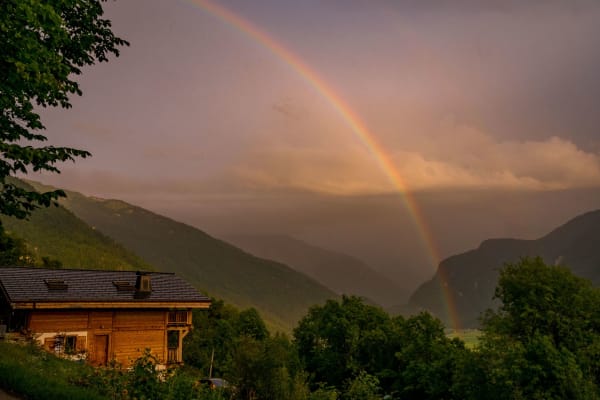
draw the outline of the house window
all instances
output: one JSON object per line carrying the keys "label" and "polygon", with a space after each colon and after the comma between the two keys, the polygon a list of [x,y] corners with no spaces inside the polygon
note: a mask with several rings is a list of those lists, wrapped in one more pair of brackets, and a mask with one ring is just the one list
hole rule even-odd
{"label": "house window", "polygon": [[180,331],[167,331],[167,348],[168,352],[167,356],[167,363],[177,363],[181,361],[180,358],[179,346],[180,338]]}
{"label": "house window", "polygon": [[65,343],[64,347],[66,355],[67,354],[72,354],[76,352],[77,348],[77,336],[66,336],[65,339]]}
{"label": "house window", "polygon": [[57,335],[51,338],[46,338],[44,342],[44,347],[50,351],[52,351],[58,354],[64,354],[73,355],[85,351],[86,340],[85,336],[68,335],[60,334],[62,335]]}
{"label": "house window", "polygon": [[51,342],[53,351],[58,354],[64,353],[64,341],[65,337],[62,335],[57,335],[56,337],[55,335],[53,342]]}
{"label": "house window", "polygon": [[168,324],[171,325],[183,325],[187,324],[188,318],[188,312],[186,311],[170,311],[168,315]]}
{"label": "house window", "polygon": [[150,292],[151,291],[150,278],[148,277],[142,277],[141,280],[140,291],[146,292]]}
{"label": "house window", "polygon": [[168,348],[171,349],[177,349],[179,346],[179,331],[168,331],[167,341],[168,343]]}
{"label": "house window", "polygon": [[149,275],[142,273],[138,273],[136,277],[136,285],[135,287],[137,291],[141,293],[145,293],[149,294],[152,290],[151,279],[150,275]]}
{"label": "house window", "polygon": [[29,311],[21,310],[16,310],[8,315],[8,332],[18,332],[25,329],[27,325]]}
{"label": "house window", "polygon": [[44,281],[49,290],[66,290],[68,289],[68,285],[64,280],[60,279],[45,279]]}
{"label": "house window", "polygon": [[117,288],[117,291],[133,291],[135,290],[135,286],[130,283],[131,282],[125,281],[113,281],[113,285]]}

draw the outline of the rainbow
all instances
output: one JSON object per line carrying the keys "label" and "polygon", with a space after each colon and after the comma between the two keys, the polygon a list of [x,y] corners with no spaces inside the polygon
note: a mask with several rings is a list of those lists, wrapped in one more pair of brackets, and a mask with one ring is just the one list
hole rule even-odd
{"label": "rainbow", "polygon": [[[440,258],[435,242],[414,196],[403,179],[394,166],[390,158],[377,139],[360,118],[340,96],[312,69],[296,55],[266,33],[241,16],[234,13],[230,10],[210,0],[185,0],[189,3],[198,7],[249,37],[263,46],[293,69],[329,103],[351,129],[354,134],[372,155],[387,178],[402,195],[402,199],[425,246],[432,265],[438,265]],[[439,271],[442,275],[440,280],[441,288],[445,299],[446,311],[454,329],[459,331],[460,323],[452,292],[446,283],[448,280],[444,271]]]}

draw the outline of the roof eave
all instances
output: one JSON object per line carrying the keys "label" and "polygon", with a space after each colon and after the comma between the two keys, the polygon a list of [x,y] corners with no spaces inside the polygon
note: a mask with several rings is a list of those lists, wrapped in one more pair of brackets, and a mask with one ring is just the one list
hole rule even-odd
{"label": "roof eave", "polygon": [[9,294],[8,296],[8,292],[5,289],[2,283],[2,281],[0,281],[0,295],[4,298],[7,303],[11,304],[11,300]]}
{"label": "roof eave", "polygon": [[175,309],[179,308],[192,309],[205,309],[209,308],[211,304],[210,300],[204,301],[176,301],[138,302],[92,301],[75,301],[53,302],[45,301],[41,302],[37,301],[33,301],[15,302],[11,303],[12,309],[19,309],[23,310],[32,309],[41,310],[64,309]]}

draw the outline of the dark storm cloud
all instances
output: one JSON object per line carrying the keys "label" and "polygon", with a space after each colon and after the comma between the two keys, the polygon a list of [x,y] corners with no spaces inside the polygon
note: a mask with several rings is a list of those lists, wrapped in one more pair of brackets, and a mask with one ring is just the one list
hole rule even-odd
{"label": "dark storm cloud", "polygon": [[[431,71],[431,66],[423,65],[427,77],[439,86],[439,99],[428,98],[432,105],[439,103],[441,109],[463,122],[504,138],[532,138],[539,139],[558,136],[572,141],[583,148],[598,152],[600,132],[600,113],[595,110],[600,101],[600,13],[600,2],[591,0],[559,1],[489,1],[467,0],[449,1],[416,0],[412,1],[340,1],[326,3],[340,10],[335,21],[352,21],[357,13],[365,16],[375,13],[381,26],[396,26],[400,32],[395,39],[398,46],[388,48],[400,58],[415,57],[407,48],[407,44],[425,50],[430,63],[437,64],[438,71]],[[398,68],[399,74],[407,76],[411,73]],[[425,79],[420,87],[426,87]],[[437,80],[436,74],[444,77]]]}

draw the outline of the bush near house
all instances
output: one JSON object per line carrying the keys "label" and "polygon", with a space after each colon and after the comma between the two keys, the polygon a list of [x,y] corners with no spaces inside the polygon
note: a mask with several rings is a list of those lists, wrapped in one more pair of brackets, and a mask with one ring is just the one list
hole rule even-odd
{"label": "bush near house", "polygon": [[[574,276],[566,268],[545,265],[541,259],[523,259],[519,263],[506,265],[501,272],[496,294],[501,303],[499,308],[484,315],[482,332],[477,344],[471,349],[459,338],[447,338],[442,322],[426,313],[407,318],[393,317],[355,297],[346,297],[311,308],[295,330],[293,339],[281,334],[270,335],[256,310],[251,309],[239,311],[215,299],[212,309],[194,318],[195,329],[186,337],[184,352],[189,367],[162,373],[155,369],[156,360],[147,352],[127,371],[116,366],[95,369],[77,362],[61,360],[32,346],[15,346],[0,342],[0,386],[32,399],[108,399],[291,400],[356,400],[383,398],[397,400],[479,400],[549,399],[600,400],[600,289],[589,282]],[[230,393],[211,390],[198,382],[211,374],[228,380],[236,389]]]}
{"label": "bush near house", "polygon": [[77,385],[84,375],[92,372],[92,367],[76,362],[61,359],[32,344],[20,345],[4,342],[0,342],[0,387],[32,400],[62,400],[66,399],[79,400],[106,399],[97,389],[90,387],[81,387]]}
{"label": "bush near house", "polygon": [[84,363],[71,361],[56,356],[31,343],[23,345],[0,341],[0,388],[31,400],[103,400],[107,399],[118,400],[187,400],[191,399],[206,400],[224,400],[228,398],[217,391],[213,391],[198,384],[200,375],[194,370],[182,368],[160,373],[155,367],[158,361],[147,351],[135,362],[131,369],[123,369],[116,362],[104,368],[95,368]]}

